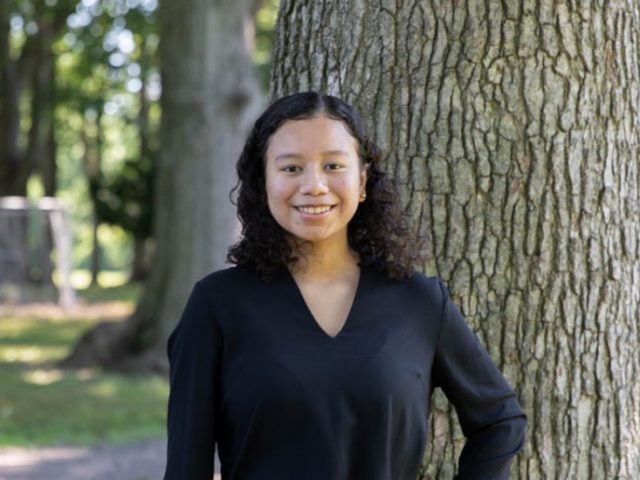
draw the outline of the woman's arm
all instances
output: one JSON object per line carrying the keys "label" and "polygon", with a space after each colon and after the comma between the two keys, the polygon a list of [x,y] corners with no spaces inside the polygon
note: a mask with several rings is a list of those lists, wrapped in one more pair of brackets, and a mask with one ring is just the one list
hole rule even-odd
{"label": "woman's arm", "polygon": [[178,324],[168,339],[167,348],[170,365],[170,393],[168,407],[167,428],[168,432],[167,461],[164,480],[212,480],[214,471],[214,448],[215,436],[216,384],[218,376],[218,356],[221,351],[219,333],[209,307],[209,302],[201,282],[197,282],[194,286]]}
{"label": "woman's arm", "polygon": [[464,434],[467,440],[460,457],[457,479],[491,480],[508,479],[511,462],[515,454],[523,448],[525,436],[526,417],[519,404],[515,394],[449,297],[447,289],[440,281],[442,296],[442,323],[435,355],[433,370],[434,385],[440,387],[455,408]]}

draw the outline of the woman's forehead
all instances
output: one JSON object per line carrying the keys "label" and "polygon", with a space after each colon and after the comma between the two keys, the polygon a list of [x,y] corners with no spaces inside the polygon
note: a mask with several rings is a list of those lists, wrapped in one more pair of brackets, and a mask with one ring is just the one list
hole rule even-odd
{"label": "woman's forehead", "polygon": [[346,153],[350,155],[357,154],[358,141],[352,136],[345,122],[322,116],[317,116],[308,119],[288,120],[279,127],[270,138],[267,151],[268,157],[306,152],[334,154]]}

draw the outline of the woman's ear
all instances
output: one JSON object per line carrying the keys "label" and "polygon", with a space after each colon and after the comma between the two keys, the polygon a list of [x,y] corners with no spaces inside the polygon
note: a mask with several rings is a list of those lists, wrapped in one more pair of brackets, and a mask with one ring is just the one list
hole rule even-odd
{"label": "woman's ear", "polygon": [[365,163],[361,169],[360,172],[360,180],[359,184],[360,188],[360,195],[366,195],[366,186],[368,175],[368,169],[370,164],[369,163]]}

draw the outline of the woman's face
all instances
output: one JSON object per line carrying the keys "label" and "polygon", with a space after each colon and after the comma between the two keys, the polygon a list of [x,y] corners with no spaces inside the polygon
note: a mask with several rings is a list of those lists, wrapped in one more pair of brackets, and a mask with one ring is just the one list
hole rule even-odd
{"label": "woman's face", "polygon": [[356,139],[351,135],[343,122],[320,115],[309,119],[287,121],[271,136],[266,154],[265,176],[268,207],[275,220],[287,232],[295,238],[315,243],[326,242],[347,242],[347,226],[356,211],[366,184],[366,170],[361,166]]}

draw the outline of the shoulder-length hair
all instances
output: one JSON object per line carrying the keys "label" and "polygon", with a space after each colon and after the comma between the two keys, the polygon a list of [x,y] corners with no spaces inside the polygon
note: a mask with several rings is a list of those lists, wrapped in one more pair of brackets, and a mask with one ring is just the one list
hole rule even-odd
{"label": "shoulder-length hair", "polygon": [[268,207],[265,180],[266,153],[270,138],[283,123],[289,120],[307,119],[320,115],[343,122],[352,136],[357,140],[360,160],[367,169],[366,198],[359,206],[347,229],[349,246],[360,255],[360,265],[375,265],[392,278],[408,277],[423,265],[422,239],[411,229],[408,216],[399,206],[397,188],[394,182],[380,167],[381,155],[379,148],[366,136],[363,122],[351,106],[338,98],[309,91],[283,97],[273,102],[257,120],[249,134],[236,166],[238,181],[230,193],[230,198],[237,189],[237,202],[232,201],[237,207],[237,214],[242,226],[241,240],[229,248],[227,261],[240,267],[255,270],[267,281],[274,277],[278,272],[299,260],[286,240],[284,231],[272,216]]}

